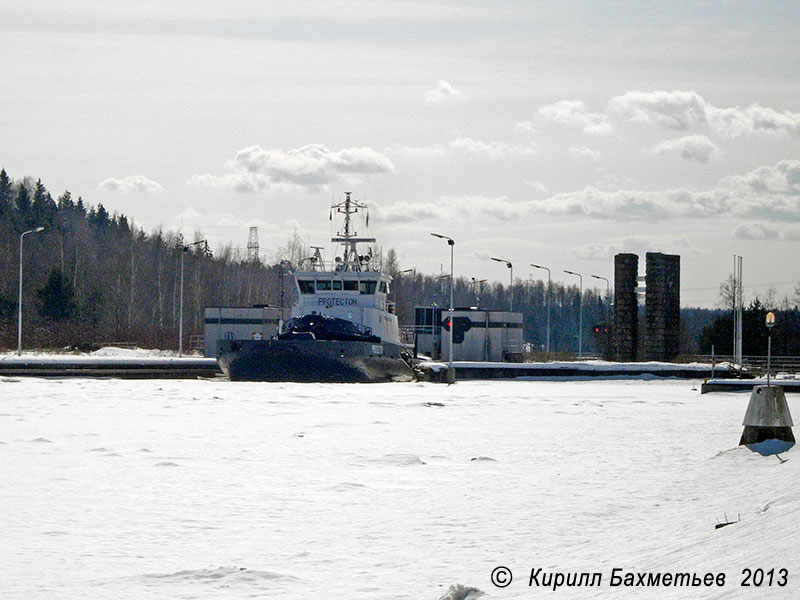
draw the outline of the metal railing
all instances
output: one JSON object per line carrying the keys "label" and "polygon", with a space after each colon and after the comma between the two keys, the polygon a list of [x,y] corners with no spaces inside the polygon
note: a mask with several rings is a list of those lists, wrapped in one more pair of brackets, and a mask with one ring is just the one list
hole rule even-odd
{"label": "metal railing", "polygon": [[[795,373],[800,374],[800,356],[776,356],[772,355],[770,359],[770,370],[774,373],[782,372],[787,373]],[[742,361],[741,368],[746,371],[755,375],[762,375],[766,374],[767,361],[767,356],[756,355],[742,356]],[[696,362],[711,363],[712,359],[711,355],[685,355],[680,358],[685,362]],[[734,365],[738,368],[739,366],[735,361],[733,355],[715,355],[713,358],[716,365],[723,363]]]}
{"label": "metal railing", "polygon": [[191,334],[189,342],[189,351],[197,351],[195,350],[204,351],[204,336],[197,334]]}

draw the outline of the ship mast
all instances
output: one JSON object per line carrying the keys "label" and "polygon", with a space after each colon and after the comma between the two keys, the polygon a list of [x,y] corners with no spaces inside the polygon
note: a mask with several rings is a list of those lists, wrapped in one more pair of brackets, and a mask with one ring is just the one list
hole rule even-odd
{"label": "ship mast", "polygon": [[371,256],[359,256],[357,250],[357,242],[370,243],[375,242],[375,238],[358,237],[356,232],[351,231],[351,216],[359,211],[359,209],[367,209],[366,205],[351,199],[351,192],[345,192],[345,201],[332,205],[332,209],[336,209],[336,212],[344,214],[344,222],[343,233],[339,233],[334,237],[330,238],[332,242],[340,243],[344,244],[344,251],[341,258],[337,257],[337,270],[352,271],[359,271],[363,270],[362,263],[368,262]]}

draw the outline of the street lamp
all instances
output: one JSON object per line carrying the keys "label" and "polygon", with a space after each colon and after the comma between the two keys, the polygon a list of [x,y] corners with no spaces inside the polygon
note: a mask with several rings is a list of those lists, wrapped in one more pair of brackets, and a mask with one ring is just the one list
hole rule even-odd
{"label": "street lamp", "polygon": [[288,267],[291,265],[290,261],[284,259],[279,262],[280,286],[280,319],[283,320],[284,315],[285,297],[284,276]]}
{"label": "street lamp", "polygon": [[768,312],[766,316],[766,326],[768,330],[768,350],[767,373],[767,387],[771,386],[770,385],[771,354],[771,341],[772,329],[775,323],[775,316],[773,312]]}
{"label": "street lamp", "polygon": [[480,305],[480,295],[482,294],[482,290],[483,284],[488,280],[484,279],[478,280],[474,277],[472,277],[471,280],[474,286],[476,302],[476,306],[479,307]]}
{"label": "street lamp", "polygon": [[398,279],[396,286],[393,282],[393,287],[395,302],[397,302],[398,290],[399,285],[400,287],[400,282],[403,281],[403,275],[407,273],[412,273],[412,285],[415,280],[416,270],[414,267],[408,269],[402,270],[397,273]]}
{"label": "street lamp", "polygon": [[606,301],[603,303],[606,309],[605,320],[608,321],[608,305],[610,297],[610,283],[608,279],[604,277],[595,275],[591,275],[591,277],[596,279],[606,281]]}
{"label": "street lamp", "polygon": [[184,256],[188,251],[190,247],[204,244],[206,251],[208,247],[207,240],[202,240],[194,242],[182,246],[181,259],[180,291],[179,318],[179,357],[182,357],[183,351],[183,306],[184,284]]}
{"label": "street lamp", "polygon": [[578,273],[567,270],[564,270],[565,273],[578,276],[580,281],[579,294],[579,332],[578,339],[579,343],[578,348],[578,358],[582,358],[582,276]]}
{"label": "street lamp", "polygon": [[491,256],[491,260],[499,262],[505,263],[510,270],[510,275],[509,298],[509,312],[513,312],[513,267],[511,262],[504,259],[496,258]]}
{"label": "street lamp", "polygon": [[23,280],[23,236],[30,233],[37,233],[44,230],[44,226],[40,226],[33,229],[25,231],[20,235],[19,254],[19,288],[18,311],[18,343],[17,354],[21,356],[22,348],[22,326]]}
{"label": "street lamp", "polygon": [[607,293],[606,291],[606,296],[608,299],[610,292],[610,283],[608,279],[607,278],[595,275],[591,275],[591,277],[596,279],[605,281],[606,283]]}
{"label": "street lamp", "polygon": [[435,233],[431,233],[431,236],[446,240],[450,248],[450,302],[448,311],[449,315],[448,321],[449,323],[449,350],[448,375],[450,383],[454,381],[454,373],[452,364],[453,358],[453,309],[453,288],[454,284],[453,273],[453,255],[455,243],[453,239],[447,236]]}
{"label": "street lamp", "polygon": [[530,264],[531,267],[546,270],[548,274],[547,293],[547,311],[546,324],[547,322],[546,331],[546,349],[545,351],[548,355],[550,351],[550,328],[551,286],[551,272],[549,268],[535,264]]}

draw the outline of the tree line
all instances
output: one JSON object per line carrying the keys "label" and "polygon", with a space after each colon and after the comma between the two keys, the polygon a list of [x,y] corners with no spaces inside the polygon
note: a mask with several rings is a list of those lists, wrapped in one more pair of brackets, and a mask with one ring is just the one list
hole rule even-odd
{"label": "tree line", "polygon": [[[772,336],[772,354],[782,356],[800,356],[800,289],[799,284],[794,303],[788,296],[777,302],[773,293],[762,299],[756,295],[750,303],[742,309],[742,356],[763,356],[767,354],[769,336]],[[725,309],[702,331],[699,340],[700,351],[705,354],[713,352],[717,355],[733,356],[733,330],[734,324],[733,307]],[[765,326],[767,312],[773,312],[776,320],[771,330]]]}
{"label": "tree line", "polygon": [[[16,348],[18,306],[20,246],[22,242],[23,298],[23,334],[25,347],[55,348],[66,347],[90,348],[105,343],[124,341],[152,348],[176,348],[180,306],[181,262],[184,270],[183,313],[186,348],[191,334],[202,333],[204,306],[278,303],[282,266],[270,266],[251,260],[228,245],[214,255],[200,242],[203,236],[197,232],[190,241],[178,233],[158,229],[148,234],[122,214],[109,214],[103,205],[92,206],[67,191],[54,199],[41,180],[26,178],[14,182],[2,168],[0,178],[0,348]],[[44,230],[21,237],[22,233],[40,227]]]}

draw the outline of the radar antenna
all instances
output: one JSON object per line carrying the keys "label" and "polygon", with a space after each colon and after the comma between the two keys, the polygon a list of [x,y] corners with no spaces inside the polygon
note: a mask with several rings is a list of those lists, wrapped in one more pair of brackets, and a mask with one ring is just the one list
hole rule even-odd
{"label": "radar antenna", "polygon": [[375,238],[359,237],[356,232],[351,231],[351,216],[356,213],[361,209],[366,210],[367,206],[351,199],[351,192],[345,192],[345,200],[332,206],[338,214],[344,214],[344,226],[342,232],[331,238],[332,242],[344,244],[344,250],[341,259],[337,259],[337,270],[350,271],[364,271],[362,262],[369,262],[365,260],[366,256],[360,257],[357,251],[357,243],[370,243],[375,242]]}

